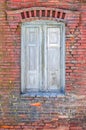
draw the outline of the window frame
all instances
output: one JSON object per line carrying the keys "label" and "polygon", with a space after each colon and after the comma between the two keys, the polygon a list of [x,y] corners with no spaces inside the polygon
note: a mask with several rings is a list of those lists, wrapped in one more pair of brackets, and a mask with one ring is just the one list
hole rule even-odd
{"label": "window frame", "polygon": [[[34,96],[42,97],[40,96],[47,97],[45,96],[50,97],[48,96],[52,97],[56,97],[56,96],[65,94],[65,25],[64,23],[50,20],[39,20],[35,21],[27,22],[22,23],[21,28],[21,93],[25,95],[31,96],[35,97]],[[42,25],[40,24],[44,25],[42,24],[49,25],[53,25],[53,24],[57,26],[60,26],[61,30],[61,34],[60,34],[62,37],[60,45],[61,44],[60,52],[61,54],[61,68],[60,72],[61,70],[61,77],[60,75],[61,80],[60,78],[61,84],[60,91],[25,91],[25,85],[26,87],[25,78],[25,74],[24,76],[25,70],[25,48],[24,43],[25,39],[24,34],[25,36],[25,29],[26,25],[27,27],[31,25],[35,26],[36,25]]]}

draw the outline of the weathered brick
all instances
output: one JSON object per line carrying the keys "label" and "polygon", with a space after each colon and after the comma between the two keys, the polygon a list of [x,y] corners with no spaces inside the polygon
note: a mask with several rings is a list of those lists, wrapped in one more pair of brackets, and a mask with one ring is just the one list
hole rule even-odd
{"label": "weathered brick", "polygon": [[[82,130],[86,128],[86,122],[85,124],[86,116],[86,79],[86,4],[85,0],[6,0],[0,0],[0,130],[39,130],[67,130]],[[20,13],[21,11],[25,11],[27,9],[31,9],[34,7],[43,8],[54,8],[62,11],[59,17],[62,18],[62,12],[66,11],[65,22],[65,52],[66,56],[65,60],[66,72],[65,71],[66,79],[65,89],[66,93],[65,96],[61,97],[49,98],[23,97],[21,94],[21,26],[22,22],[32,21],[41,19],[42,20],[56,20],[56,18],[49,17],[49,13],[45,13],[45,17],[43,19],[42,17],[38,18],[36,17],[26,18],[26,13],[25,16],[26,19],[22,20]],[[33,107],[37,108],[33,110]],[[51,14],[54,16],[54,13]]]}
{"label": "weathered brick", "polygon": [[79,127],[71,127],[70,130],[83,130],[83,128]]}

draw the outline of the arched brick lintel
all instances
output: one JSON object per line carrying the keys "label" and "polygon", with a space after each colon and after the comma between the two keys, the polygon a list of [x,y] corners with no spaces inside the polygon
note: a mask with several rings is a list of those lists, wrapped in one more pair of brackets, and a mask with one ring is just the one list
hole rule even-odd
{"label": "arched brick lintel", "polygon": [[37,19],[46,19],[44,18],[49,19],[57,19],[61,21],[65,21],[66,17],[66,11],[65,11],[61,9],[52,8],[40,7],[31,7],[33,8],[29,8],[17,10],[11,11],[7,11],[7,15],[11,16],[14,15],[12,14],[17,15],[17,13],[20,18],[20,22],[21,20],[22,22],[26,20],[27,22],[27,19],[34,19],[32,18]]}
{"label": "arched brick lintel", "polygon": [[36,8],[34,9],[30,10],[32,9],[24,11],[21,12],[21,19],[29,18],[34,17],[47,17],[56,18],[65,19],[65,17],[66,13],[59,10],[57,10],[49,8]]}

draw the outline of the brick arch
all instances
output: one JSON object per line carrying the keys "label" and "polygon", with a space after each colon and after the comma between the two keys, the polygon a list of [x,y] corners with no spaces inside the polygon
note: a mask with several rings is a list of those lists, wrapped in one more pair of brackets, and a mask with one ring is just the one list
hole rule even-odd
{"label": "brick arch", "polygon": [[36,17],[34,18],[54,18],[58,19],[62,20],[60,19],[64,20],[66,16],[66,12],[64,12],[64,11],[59,9],[59,10],[54,8],[50,8],[40,7],[35,7],[33,8],[25,9],[20,12],[20,15],[22,20],[30,18],[28,19]]}
{"label": "brick arch", "polygon": [[50,19],[57,19],[61,21],[65,21],[66,19],[66,11],[61,9],[52,8],[44,7],[33,7],[29,8],[21,9],[17,10],[7,11],[6,10],[9,21],[14,21],[21,22],[19,21],[23,22],[27,21],[31,19],[33,20],[38,19],[47,19],[45,20]]}

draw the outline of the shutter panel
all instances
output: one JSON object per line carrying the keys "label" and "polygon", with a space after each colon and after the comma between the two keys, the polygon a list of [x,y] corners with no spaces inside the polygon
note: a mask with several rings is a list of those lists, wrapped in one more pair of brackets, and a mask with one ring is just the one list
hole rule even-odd
{"label": "shutter panel", "polygon": [[56,90],[60,88],[60,29],[61,28],[57,27],[51,26],[53,27],[47,27],[47,36],[48,34],[46,42],[47,50],[47,61],[46,59],[47,65],[47,84],[48,84],[47,86],[48,90]]}
{"label": "shutter panel", "polygon": [[27,27],[26,30],[25,38],[26,40],[26,89],[32,90],[35,91],[33,90],[38,90],[39,88],[39,50],[40,52],[39,45],[39,38],[40,40],[39,35],[40,31],[39,33],[39,28],[37,27]]}

